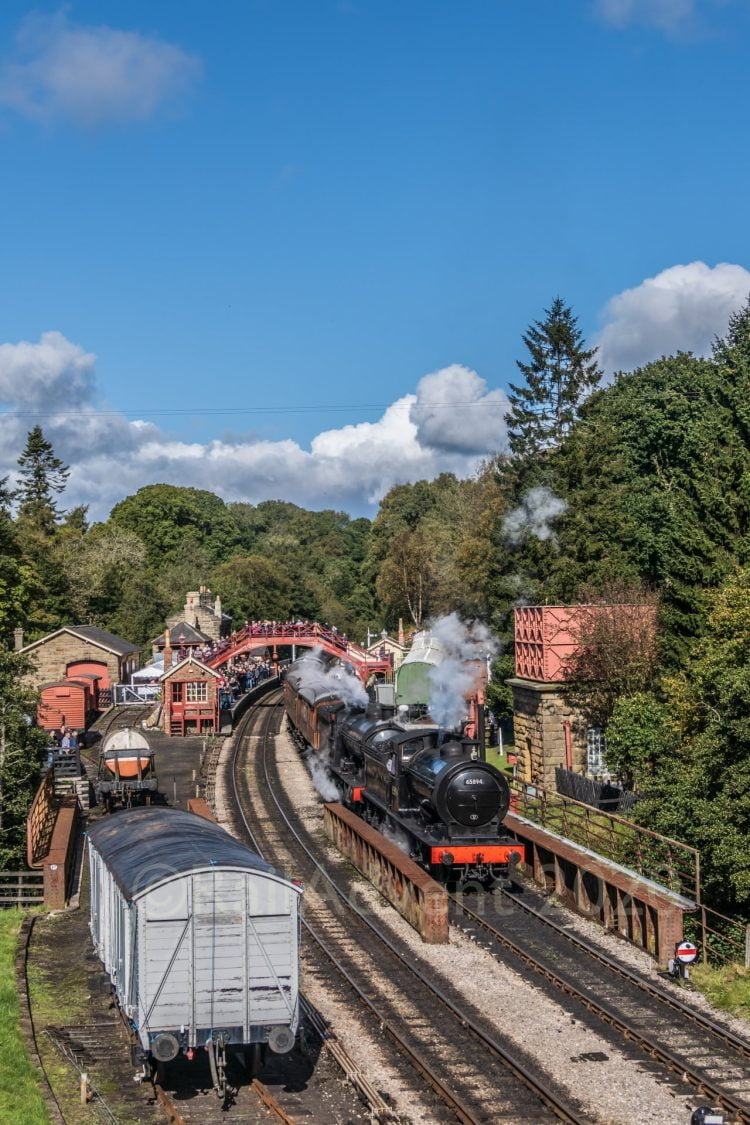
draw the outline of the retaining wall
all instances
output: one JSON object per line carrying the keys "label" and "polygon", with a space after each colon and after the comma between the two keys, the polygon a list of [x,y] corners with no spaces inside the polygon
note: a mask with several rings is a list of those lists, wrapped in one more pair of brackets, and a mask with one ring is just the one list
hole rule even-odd
{"label": "retaining wall", "polygon": [[509,813],[504,821],[506,829],[526,845],[525,869],[532,879],[578,913],[619,934],[652,954],[663,968],[674,954],[675,944],[683,940],[683,914],[695,912],[697,904],[641,875],[516,814]]}
{"label": "retaining wall", "polygon": [[448,896],[446,890],[395,845],[341,804],[332,803],[324,805],[324,826],[329,839],[422,936],[423,940],[430,943],[447,943],[449,939],[448,910]]}

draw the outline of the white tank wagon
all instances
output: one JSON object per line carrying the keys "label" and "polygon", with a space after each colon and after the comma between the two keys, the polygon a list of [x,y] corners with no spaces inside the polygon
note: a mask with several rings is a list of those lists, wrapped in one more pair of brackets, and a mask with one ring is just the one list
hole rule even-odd
{"label": "white tank wagon", "polygon": [[191,1060],[197,1050],[206,1049],[217,1093],[225,1095],[227,1050],[256,1065],[262,1043],[281,1054],[294,1046],[299,1017],[298,970],[300,886],[285,877],[217,825],[194,814],[167,807],[124,810],[89,827],[91,887],[91,930],[95,948],[111,981],[120,1006],[135,1032],[134,1063],[148,1069],[184,1054]]}

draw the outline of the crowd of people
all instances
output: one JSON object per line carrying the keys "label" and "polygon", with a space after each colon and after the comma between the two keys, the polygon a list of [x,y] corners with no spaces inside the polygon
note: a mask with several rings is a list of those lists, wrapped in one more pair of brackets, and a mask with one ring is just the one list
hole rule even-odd
{"label": "crowd of people", "polygon": [[346,633],[339,633],[337,627],[315,622],[289,621],[283,622],[266,620],[261,622],[252,622],[248,621],[228,638],[223,638],[199,650],[197,656],[205,662],[212,662],[224,652],[249,638],[282,637],[292,643],[297,639],[315,636],[328,641],[346,653],[350,643]]}
{"label": "crowd of people", "polygon": [[250,691],[261,682],[273,675],[273,669],[270,661],[243,655],[229,661],[223,670],[224,675],[219,685],[220,707],[223,710],[231,708],[241,696]]}
{"label": "crowd of people", "polygon": [[49,768],[53,763],[58,762],[62,759],[75,759],[80,748],[84,745],[84,733],[64,725],[59,729],[54,729],[49,732],[46,759],[44,763],[45,768]]}

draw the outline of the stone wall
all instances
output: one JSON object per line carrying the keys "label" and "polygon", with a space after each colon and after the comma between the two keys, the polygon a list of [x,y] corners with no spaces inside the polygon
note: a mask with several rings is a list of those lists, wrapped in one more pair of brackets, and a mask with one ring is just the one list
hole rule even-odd
{"label": "stone wall", "polygon": [[193,626],[214,641],[218,640],[223,636],[229,635],[231,622],[222,616],[221,600],[219,596],[213,597],[207,587],[203,587],[198,591],[192,591],[187,594],[184,608],[179,612],[168,617],[166,623],[169,629],[183,621]]}
{"label": "stone wall", "polygon": [[68,664],[75,661],[89,660],[105,663],[112,683],[121,682],[120,663],[126,660],[95,645],[91,642],[67,633],[61,633],[40,643],[37,648],[27,654],[29,658],[36,666],[37,671],[29,676],[29,683],[35,689],[46,683],[66,678]]}
{"label": "stone wall", "polygon": [[514,705],[514,738],[517,757],[517,777],[526,782],[537,782],[555,790],[555,766],[566,766],[566,742],[565,723],[569,724],[572,755],[572,770],[585,773],[587,764],[586,725],[580,713],[565,700],[562,684],[536,682],[515,677],[507,681],[512,690]]}

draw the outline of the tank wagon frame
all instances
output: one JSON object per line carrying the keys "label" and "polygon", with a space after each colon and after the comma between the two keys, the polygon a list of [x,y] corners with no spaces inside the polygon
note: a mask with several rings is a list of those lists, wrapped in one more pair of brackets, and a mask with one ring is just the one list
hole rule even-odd
{"label": "tank wagon frame", "polygon": [[215,1089],[225,1097],[227,1052],[231,1051],[254,1067],[262,1044],[281,1054],[293,1048],[299,1020],[298,969],[300,887],[286,878],[217,825],[175,808],[124,810],[91,826],[89,831],[91,886],[91,931],[95,948],[111,981],[119,1005],[137,1039],[132,1058],[145,1074],[183,1054],[191,1061],[196,1051],[206,1049]]}
{"label": "tank wagon frame", "polygon": [[105,737],[99,757],[97,777],[94,786],[97,799],[110,813],[119,807],[130,807],[140,804],[151,804],[158,790],[158,780],[155,770],[155,756],[145,735],[129,727],[114,731]]}

